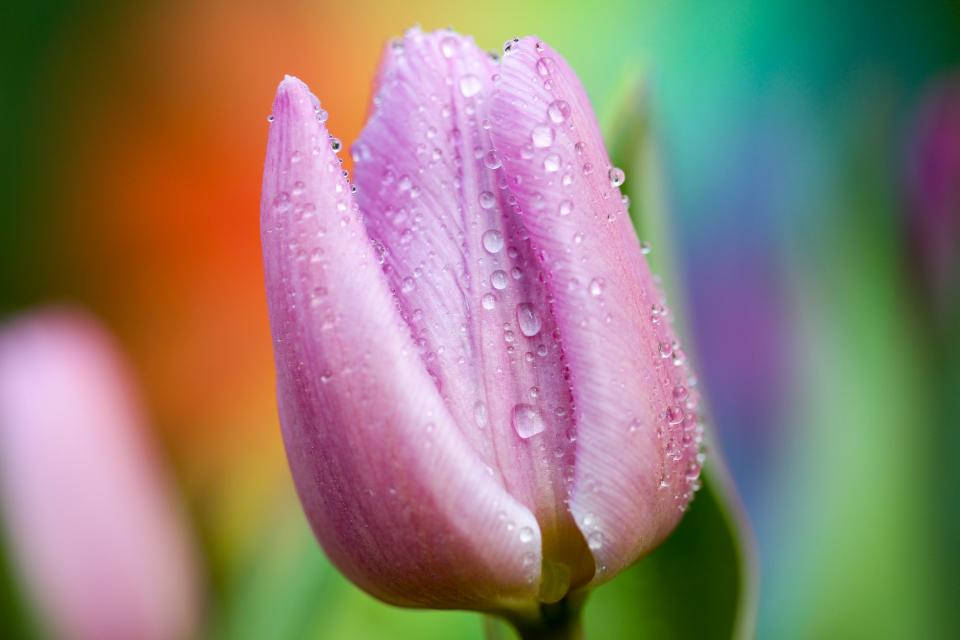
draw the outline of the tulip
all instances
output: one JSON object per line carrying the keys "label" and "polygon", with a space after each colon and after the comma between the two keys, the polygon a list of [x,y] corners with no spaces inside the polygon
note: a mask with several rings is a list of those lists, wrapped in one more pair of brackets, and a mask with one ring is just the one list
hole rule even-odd
{"label": "tulip", "polygon": [[261,224],[266,286],[275,353],[279,415],[292,476],[312,528],[332,562],[351,580],[377,598],[401,606],[471,609],[508,615],[523,629],[541,628],[556,611],[572,609],[590,587],[603,583],[655,547],[675,527],[698,485],[700,428],[687,363],[619,192],[623,172],[611,166],[588,98],[571,68],[558,53],[534,37],[510,40],[500,61],[449,29],[429,34],[413,29],[385,49],[369,120],[351,152],[356,167],[351,185],[338,154],[340,142],[328,134],[325,110],[299,79],[288,76],[279,84],[270,120],[261,205]]}
{"label": "tulip", "polygon": [[195,558],[180,512],[176,507],[161,468],[143,433],[144,421],[126,371],[109,339],[91,319],[73,312],[47,311],[17,319],[0,331],[0,504],[13,562],[44,631],[57,638],[87,640],[172,640],[189,637],[195,632],[199,592]]}

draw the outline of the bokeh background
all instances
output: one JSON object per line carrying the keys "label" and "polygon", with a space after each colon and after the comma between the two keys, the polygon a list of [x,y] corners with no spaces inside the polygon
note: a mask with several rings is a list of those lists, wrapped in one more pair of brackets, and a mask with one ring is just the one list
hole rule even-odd
{"label": "bokeh background", "polygon": [[[204,554],[210,594],[207,633],[215,637],[383,637],[483,637],[474,614],[401,611],[381,605],[348,584],[327,564],[299,515],[279,438],[258,231],[259,190],[271,97],[284,73],[297,74],[324,100],[333,133],[350,142],[362,125],[382,44],[416,22],[427,28],[453,26],[494,51],[510,36],[536,33],[561,51],[580,74],[613,147],[640,124],[659,181],[627,180],[636,208],[656,194],[667,232],[653,254],[672,287],[712,410],[712,420],[753,526],[760,570],[759,638],[956,638],[960,545],[960,489],[954,471],[960,444],[960,10],[954,3],[736,2],[402,2],[141,2],[36,0],[0,7],[0,312],[7,315],[47,302],[71,302],[92,310],[117,335],[143,387],[158,444],[169,461]],[[8,558],[1,568],[6,609],[18,616],[18,577]]]}

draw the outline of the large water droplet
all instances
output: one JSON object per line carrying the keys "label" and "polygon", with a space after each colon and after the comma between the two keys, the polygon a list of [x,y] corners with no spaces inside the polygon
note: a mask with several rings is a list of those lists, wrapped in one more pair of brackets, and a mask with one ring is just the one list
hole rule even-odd
{"label": "large water droplet", "polygon": [[531,131],[531,137],[534,148],[545,148],[551,146],[554,140],[554,131],[549,125],[536,125]]}
{"label": "large water droplet", "polygon": [[625,179],[625,174],[623,170],[617,167],[614,167],[609,170],[608,175],[611,185],[615,187],[618,187],[624,183]]}
{"label": "large water droplet", "polygon": [[512,424],[518,436],[523,439],[527,439],[544,431],[546,426],[540,413],[534,406],[523,403],[519,403],[514,406],[512,412]]}
{"label": "large water droplet", "polygon": [[455,55],[459,47],[459,42],[454,36],[446,36],[440,43],[442,53],[444,57],[449,59]]}
{"label": "large water droplet", "polygon": [[481,428],[485,426],[487,421],[487,412],[486,407],[483,402],[477,401],[474,405],[474,418],[477,426]]}
{"label": "large water droplet", "polygon": [[537,60],[535,67],[538,74],[542,77],[548,77],[555,62],[549,57],[544,57]]}
{"label": "large water droplet", "polygon": [[484,165],[489,169],[493,170],[497,169],[502,166],[502,162],[498,154],[493,150],[489,150],[484,157]]}
{"label": "large water droplet", "polygon": [[570,116],[571,110],[570,105],[565,101],[561,100],[557,100],[550,103],[547,110],[548,116],[553,123],[558,124],[562,123]]}
{"label": "large water droplet", "polygon": [[460,78],[459,85],[461,94],[465,97],[469,98],[480,92],[482,88],[482,83],[476,75],[468,74]]}
{"label": "large water droplet", "polygon": [[555,153],[550,153],[545,157],[543,162],[544,170],[548,173],[552,173],[558,171],[561,166],[561,159],[559,155]]}
{"label": "large water droplet", "polygon": [[496,203],[496,199],[493,193],[489,191],[481,191],[478,197],[479,205],[484,209],[489,209],[493,207]]}
{"label": "large water droplet", "polygon": [[504,243],[503,237],[501,233],[493,228],[483,233],[481,240],[484,247],[490,254],[495,254],[502,250]]}
{"label": "large water droplet", "polygon": [[599,278],[594,278],[589,284],[589,292],[592,296],[596,297],[601,295],[603,291],[604,287],[604,283],[603,279]]}
{"label": "large water droplet", "polygon": [[525,336],[530,337],[536,336],[539,332],[542,326],[542,322],[532,304],[528,303],[519,303],[516,308],[517,321],[521,331]]}

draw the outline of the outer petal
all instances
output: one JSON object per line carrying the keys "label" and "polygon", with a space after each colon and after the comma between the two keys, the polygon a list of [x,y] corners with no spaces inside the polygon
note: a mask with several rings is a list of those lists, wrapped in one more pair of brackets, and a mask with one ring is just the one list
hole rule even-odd
{"label": "outer petal", "polygon": [[533,515],[507,493],[457,429],[426,368],[387,284],[323,125],[314,115],[319,104],[301,81],[289,77],[280,84],[274,106],[263,181],[262,234],[269,308],[275,345],[279,409],[287,452],[297,490],[314,530],[331,560],[352,580],[378,598],[400,605],[491,609],[533,598],[539,564],[539,539]]}
{"label": "outer petal", "polygon": [[609,161],[588,99],[573,71],[555,51],[531,37],[516,43],[504,57],[492,108],[492,140],[514,182],[524,225],[540,255],[553,294],[556,319],[571,375],[577,435],[576,480],[569,504],[597,560],[596,582],[603,581],[652,548],[673,529],[688,501],[698,472],[695,400],[687,389],[689,373],[672,331],[661,296],[644,259],[617,187],[612,186]]}
{"label": "outer petal", "polygon": [[515,199],[489,138],[489,108],[496,63],[469,38],[447,30],[426,34],[414,28],[387,49],[380,72],[374,111],[352,151],[356,164],[357,197],[370,234],[384,259],[384,270],[414,336],[423,360],[465,440],[495,472],[511,495],[534,511],[540,527],[547,566],[541,597],[549,601],[563,595],[569,583],[583,584],[594,574],[593,560],[566,507],[567,489],[563,471],[572,469],[571,401],[548,294],[537,258],[516,215]]}
{"label": "outer petal", "polygon": [[123,369],[107,337],[85,317],[66,312],[49,312],[19,319],[0,333],[0,493],[5,521],[20,570],[37,607],[57,637],[90,639],[187,638],[195,631],[199,595],[193,550],[162,474],[143,438],[143,421]]}

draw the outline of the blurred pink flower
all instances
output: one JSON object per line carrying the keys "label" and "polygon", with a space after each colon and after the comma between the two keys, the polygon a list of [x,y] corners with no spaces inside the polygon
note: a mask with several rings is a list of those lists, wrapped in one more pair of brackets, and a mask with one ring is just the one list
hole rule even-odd
{"label": "blurred pink flower", "polygon": [[917,115],[908,152],[907,181],[910,212],[909,222],[914,254],[924,282],[937,305],[955,303],[960,286],[960,75],[938,82],[928,90]]}
{"label": "blurred pink flower", "polygon": [[43,625],[57,638],[109,640],[188,638],[195,630],[198,612],[198,579],[194,554],[177,504],[146,438],[144,421],[127,372],[109,338],[89,317],[66,311],[44,311],[15,320],[0,332],[0,495],[3,518],[14,553],[14,561]]}
{"label": "blurred pink flower", "polygon": [[452,31],[411,31],[385,50],[370,119],[353,149],[356,193],[337,155],[341,142],[328,136],[325,111],[303,83],[289,76],[280,84],[272,112],[261,205],[266,284],[275,349],[279,411],[293,478],[311,525],[331,560],[360,587],[388,602],[410,606],[516,610],[560,600],[575,589],[604,582],[658,544],[675,527],[698,484],[700,430],[688,368],[618,190],[623,173],[611,166],[589,100],[571,68],[558,53],[534,38],[509,41],[500,62]]}

